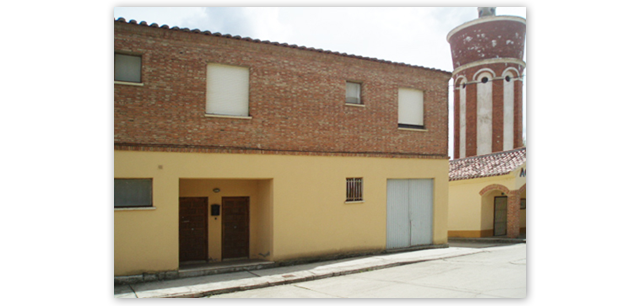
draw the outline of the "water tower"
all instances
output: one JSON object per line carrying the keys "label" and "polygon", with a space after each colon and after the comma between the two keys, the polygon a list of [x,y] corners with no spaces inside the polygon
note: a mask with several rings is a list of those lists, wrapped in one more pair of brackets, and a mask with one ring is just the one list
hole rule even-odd
{"label": "water tower", "polygon": [[453,62],[454,98],[454,159],[509,150],[523,146],[522,129],[522,78],[526,64],[523,59],[526,27],[526,19],[514,16],[496,16],[494,7],[478,8],[478,18],[460,25],[448,33],[447,39],[451,47],[451,53]]}

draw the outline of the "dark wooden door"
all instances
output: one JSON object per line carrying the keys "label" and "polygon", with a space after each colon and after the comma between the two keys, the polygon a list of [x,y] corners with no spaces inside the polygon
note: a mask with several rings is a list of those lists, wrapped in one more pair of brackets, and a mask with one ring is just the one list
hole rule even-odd
{"label": "dark wooden door", "polygon": [[508,200],[506,196],[499,196],[494,198],[494,236],[502,236],[507,234],[507,208]]}
{"label": "dark wooden door", "polygon": [[222,200],[222,259],[241,258],[245,258],[249,257],[249,197],[224,197]]}
{"label": "dark wooden door", "polygon": [[179,261],[183,262],[185,261],[204,260],[208,260],[208,221],[207,217],[208,209],[208,197],[179,197]]}

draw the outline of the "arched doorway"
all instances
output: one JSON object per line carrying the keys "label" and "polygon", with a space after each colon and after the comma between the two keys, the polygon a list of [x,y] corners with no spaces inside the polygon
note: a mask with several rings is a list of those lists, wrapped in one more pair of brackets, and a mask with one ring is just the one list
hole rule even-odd
{"label": "arched doorway", "polygon": [[[483,236],[501,236],[511,238],[519,237],[521,225],[520,206],[522,196],[525,200],[526,185],[522,186],[519,190],[509,190],[506,186],[499,184],[493,184],[484,188],[480,191],[482,208],[481,221],[482,232]],[[524,223],[524,232],[525,230],[525,220]]]}
{"label": "arched doorway", "polygon": [[510,191],[506,186],[499,184],[493,184],[486,187],[480,191],[481,201],[481,233],[483,237],[498,236],[507,236],[509,226],[508,221],[508,195]]}

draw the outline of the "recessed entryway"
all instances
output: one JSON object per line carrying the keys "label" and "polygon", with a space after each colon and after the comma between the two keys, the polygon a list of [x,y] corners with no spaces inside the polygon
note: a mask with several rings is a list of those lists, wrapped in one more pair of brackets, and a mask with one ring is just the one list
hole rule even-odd
{"label": "recessed entryway", "polygon": [[252,259],[271,260],[274,253],[272,246],[272,220],[273,216],[272,201],[273,193],[272,188],[273,184],[271,179],[188,179],[182,178],[179,182],[179,197],[199,197],[207,199],[206,214],[208,231],[207,236],[208,255],[207,260],[213,263],[231,259],[247,258]]}

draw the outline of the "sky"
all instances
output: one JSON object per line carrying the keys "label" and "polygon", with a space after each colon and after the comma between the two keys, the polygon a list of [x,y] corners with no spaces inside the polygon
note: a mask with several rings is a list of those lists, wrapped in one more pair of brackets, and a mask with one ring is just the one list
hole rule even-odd
{"label": "sky", "polygon": [[[368,57],[453,72],[450,48],[446,38],[449,31],[466,22],[477,18],[477,7],[471,7],[114,7],[114,18],[124,17],[127,21],[133,20],[184,28],[205,30],[255,39],[290,44]],[[449,135],[449,156],[453,157],[453,95],[451,86],[449,92]],[[526,7],[497,7],[496,14],[526,17]],[[523,124],[524,137],[526,134],[526,96],[527,78],[525,78],[523,104],[524,117]]]}

